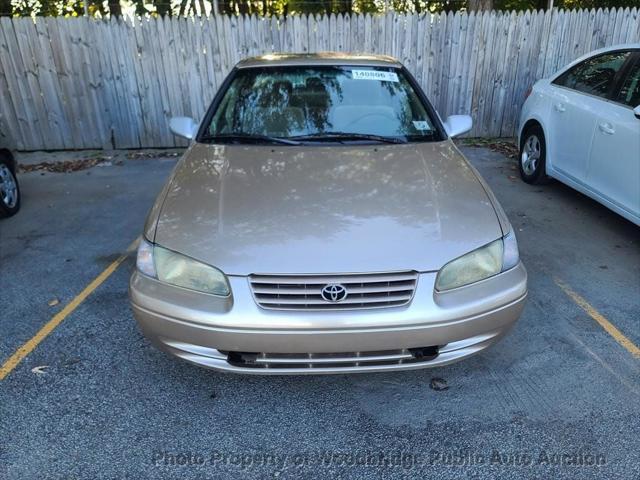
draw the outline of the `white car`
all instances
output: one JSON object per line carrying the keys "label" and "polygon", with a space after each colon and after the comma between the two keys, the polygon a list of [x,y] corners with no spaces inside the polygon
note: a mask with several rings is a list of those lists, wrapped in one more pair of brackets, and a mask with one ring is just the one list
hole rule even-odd
{"label": "white car", "polygon": [[593,198],[636,224],[640,225],[640,44],[626,44],[594,51],[578,59],[547,79],[540,80],[535,84],[522,109],[519,123],[520,171],[522,179],[529,184],[542,183],[552,177]]}

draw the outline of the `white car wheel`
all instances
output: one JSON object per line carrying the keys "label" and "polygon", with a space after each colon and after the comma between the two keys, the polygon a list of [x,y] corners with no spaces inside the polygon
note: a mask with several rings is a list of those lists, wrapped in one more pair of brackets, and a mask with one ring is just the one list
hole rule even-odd
{"label": "white car wheel", "polygon": [[521,177],[526,183],[535,184],[544,183],[548,181],[550,177],[547,177],[545,164],[546,158],[546,142],[543,131],[539,125],[535,125],[527,128],[522,136],[522,140],[520,148],[519,167]]}

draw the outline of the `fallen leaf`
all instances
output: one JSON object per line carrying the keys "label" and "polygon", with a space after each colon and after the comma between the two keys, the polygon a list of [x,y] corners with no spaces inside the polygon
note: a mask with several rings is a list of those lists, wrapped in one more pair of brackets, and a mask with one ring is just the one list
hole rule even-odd
{"label": "fallen leaf", "polygon": [[72,357],[65,361],[64,364],[66,366],[70,366],[78,363],[82,360],[80,358],[76,357]]}
{"label": "fallen leaf", "polygon": [[45,369],[49,367],[48,365],[43,365],[41,366],[37,366],[31,369],[32,373],[37,374],[46,374]]}
{"label": "fallen leaf", "polygon": [[50,300],[49,299],[48,305],[51,306],[55,306],[59,304],[59,299],[55,298]]}
{"label": "fallen leaf", "polygon": [[435,377],[431,379],[430,384],[430,388],[436,391],[441,391],[446,390],[450,387],[447,384],[446,380],[445,380],[441,378]]}

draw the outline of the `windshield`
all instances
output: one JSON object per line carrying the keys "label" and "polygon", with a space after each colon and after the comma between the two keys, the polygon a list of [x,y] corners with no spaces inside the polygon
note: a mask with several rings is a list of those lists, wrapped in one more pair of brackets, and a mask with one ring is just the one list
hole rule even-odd
{"label": "windshield", "polygon": [[400,68],[355,67],[270,67],[239,70],[229,85],[202,136],[201,141],[209,141],[233,138],[240,143],[253,139],[279,139],[321,141],[325,140],[380,141],[423,141],[440,139],[425,106]]}

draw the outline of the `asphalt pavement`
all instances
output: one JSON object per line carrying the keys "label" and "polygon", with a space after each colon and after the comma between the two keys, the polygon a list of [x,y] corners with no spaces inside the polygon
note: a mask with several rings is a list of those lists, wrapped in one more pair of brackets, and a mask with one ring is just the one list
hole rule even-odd
{"label": "asphalt pavement", "polygon": [[[484,148],[462,149],[487,180],[516,228],[522,258],[529,272],[529,298],[522,317],[510,334],[493,348],[471,359],[443,368],[398,373],[289,377],[254,377],[218,373],[182,363],[154,349],[138,331],[127,303],[127,283],[134,262],[131,254],[0,381],[0,479],[12,479],[398,478],[568,478],[639,479],[640,475],[640,361],[598,319],[604,319],[633,345],[640,345],[640,229],[581,194],[556,182],[539,187],[521,183],[513,160]],[[0,222],[0,362],[5,363],[126,250],[140,233],[147,212],[174,165],[175,158],[119,155],[99,166],[70,173],[33,172],[20,174],[24,205],[17,216]],[[49,154],[30,155],[29,162],[46,161]]]}

